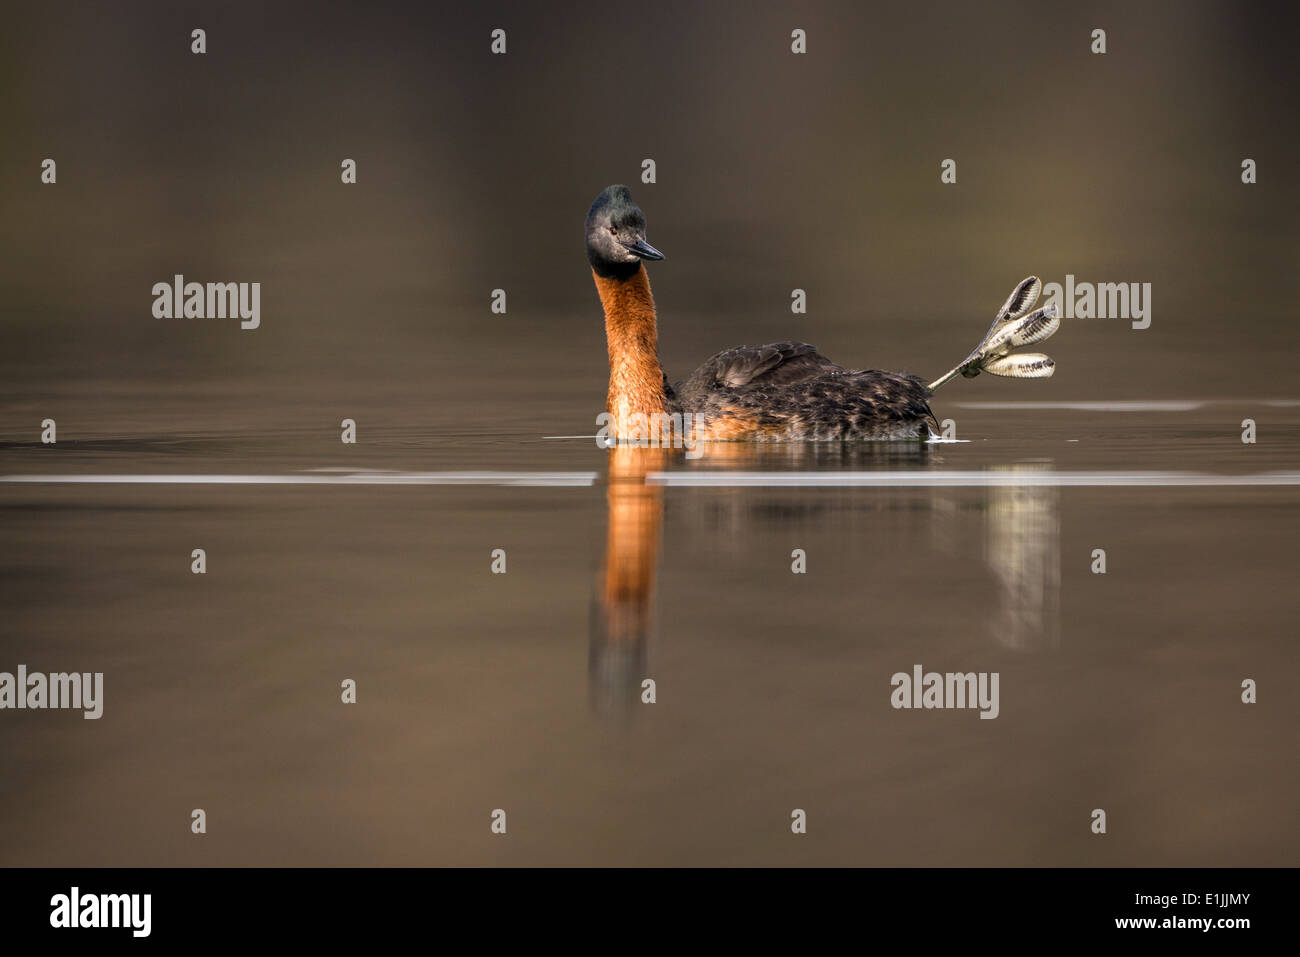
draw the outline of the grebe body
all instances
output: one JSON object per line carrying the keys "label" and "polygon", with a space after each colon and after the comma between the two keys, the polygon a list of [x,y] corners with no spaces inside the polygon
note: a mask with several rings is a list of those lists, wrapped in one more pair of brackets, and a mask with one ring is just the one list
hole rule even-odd
{"label": "grebe body", "polygon": [[663,260],[663,255],[646,241],[646,218],[624,185],[606,188],[591,205],[586,222],[587,255],[604,312],[610,371],[606,408],[611,420],[609,435],[622,438],[638,434],[638,423],[661,416],[689,416],[695,440],[830,441],[925,438],[939,425],[928,403],[933,390],[960,372],[969,377],[983,371],[1019,377],[1050,376],[1053,363],[1045,356],[1009,355],[1011,348],[1047,338],[1059,324],[1053,306],[1025,316],[1042,286],[1034,276],[1022,282],[999,313],[983,342],[957,367],[928,387],[920,377],[900,372],[849,369],[832,362],[807,343],[788,341],[732,348],[715,354],[683,381],[671,386],[658,359],[656,311],[644,261]]}

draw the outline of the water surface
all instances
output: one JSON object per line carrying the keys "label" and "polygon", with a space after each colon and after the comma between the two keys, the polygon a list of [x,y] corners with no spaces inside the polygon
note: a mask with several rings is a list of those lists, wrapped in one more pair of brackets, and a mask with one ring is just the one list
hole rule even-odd
{"label": "water surface", "polygon": [[[1300,473],[1295,406],[1221,401],[1161,413],[951,406],[971,440],[962,443],[706,447],[698,460],[655,449],[598,450],[593,440],[369,430],[363,446],[330,448],[317,436],[192,434],[159,439],[10,443],[0,454],[4,665],[105,672],[105,717],[93,722],[65,712],[7,712],[1,732],[5,864],[1287,864],[1296,856],[1293,669],[1291,577],[1300,492],[1294,485],[1110,485],[1195,474],[1229,481]],[[890,708],[890,676],[913,668],[1000,673],[1000,716]],[[294,478],[295,484],[151,484],[145,477],[237,475]],[[1260,409],[1267,441],[1243,446],[1236,423]],[[809,834],[796,840],[787,825],[793,808],[809,812]],[[209,835],[189,834],[191,808],[208,811]],[[1090,835],[1089,813],[1105,807],[1111,833]],[[1240,681],[1259,681],[1260,704],[1240,704]],[[507,809],[508,836],[489,833],[492,809]],[[339,703],[341,679],[358,681],[358,704]],[[208,551],[207,575],[190,574],[193,547]],[[83,482],[13,482],[52,471]],[[311,476],[358,479],[358,484],[296,484]],[[1092,574],[1093,548],[1106,549],[1107,575]],[[491,574],[494,548],[506,550],[507,574]],[[808,572],[792,574],[792,550],[804,549]],[[641,703],[644,678],[656,681],[656,704]],[[1052,474],[1088,477],[1085,486],[1053,484]],[[838,475],[872,485],[808,485]]]}

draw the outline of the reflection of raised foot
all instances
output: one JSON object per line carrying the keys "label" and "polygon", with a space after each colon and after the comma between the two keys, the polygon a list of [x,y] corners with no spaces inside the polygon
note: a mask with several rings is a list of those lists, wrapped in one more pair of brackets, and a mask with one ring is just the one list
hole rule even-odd
{"label": "reflection of raised foot", "polygon": [[1046,340],[1060,327],[1057,305],[1051,304],[1030,312],[1043,288],[1038,277],[1030,276],[1020,282],[998,313],[985,336],[972,352],[955,367],[928,386],[932,392],[960,373],[970,379],[982,372],[1005,377],[1026,378],[1044,378],[1053,375],[1055,363],[1049,356],[1039,353],[1011,354],[1014,349]]}

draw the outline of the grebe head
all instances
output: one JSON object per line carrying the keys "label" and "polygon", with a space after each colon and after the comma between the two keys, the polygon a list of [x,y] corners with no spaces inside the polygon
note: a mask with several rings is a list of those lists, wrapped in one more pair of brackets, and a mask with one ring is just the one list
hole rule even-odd
{"label": "grebe head", "polygon": [[588,260],[597,274],[605,278],[626,278],[636,273],[642,260],[662,260],[665,256],[646,242],[646,222],[644,214],[631,198],[630,192],[626,186],[614,185],[604,190],[591,206],[586,222],[586,241]]}

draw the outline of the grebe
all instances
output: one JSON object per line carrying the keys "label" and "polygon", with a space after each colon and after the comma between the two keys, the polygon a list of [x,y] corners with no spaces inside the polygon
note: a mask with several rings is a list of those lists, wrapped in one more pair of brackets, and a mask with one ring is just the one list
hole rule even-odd
{"label": "grebe", "polygon": [[1055,304],[1028,313],[1042,289],[1036,276],[1022,280],[999,311],[983,340],[962,362],[930,385],[915,375],[877,370],[850,370],[833,363],[809,344],[791,341],[733,348],[716,354],[676,386],[670,385],[658,359],[656,313],[644,260],[659,261],[665,257],[646,241],[646,219],[625,185],[606,188],[591,205],[586,222],[587,255],[604,311],[610,371],[606,408],[611,418],[609,435],[622,439],[645,436],[643,423],[677,415],[693,417],[693,438],[707,440],[805,441],[926,438],[937,421],[928,404],[932,392],[959,373],[971,378],[981,372],[1023,378],[1048,377],[1055,370],[1053,360],[1042,354],[1010,354],[1012,349],[1048,338],[1060,326]]}

